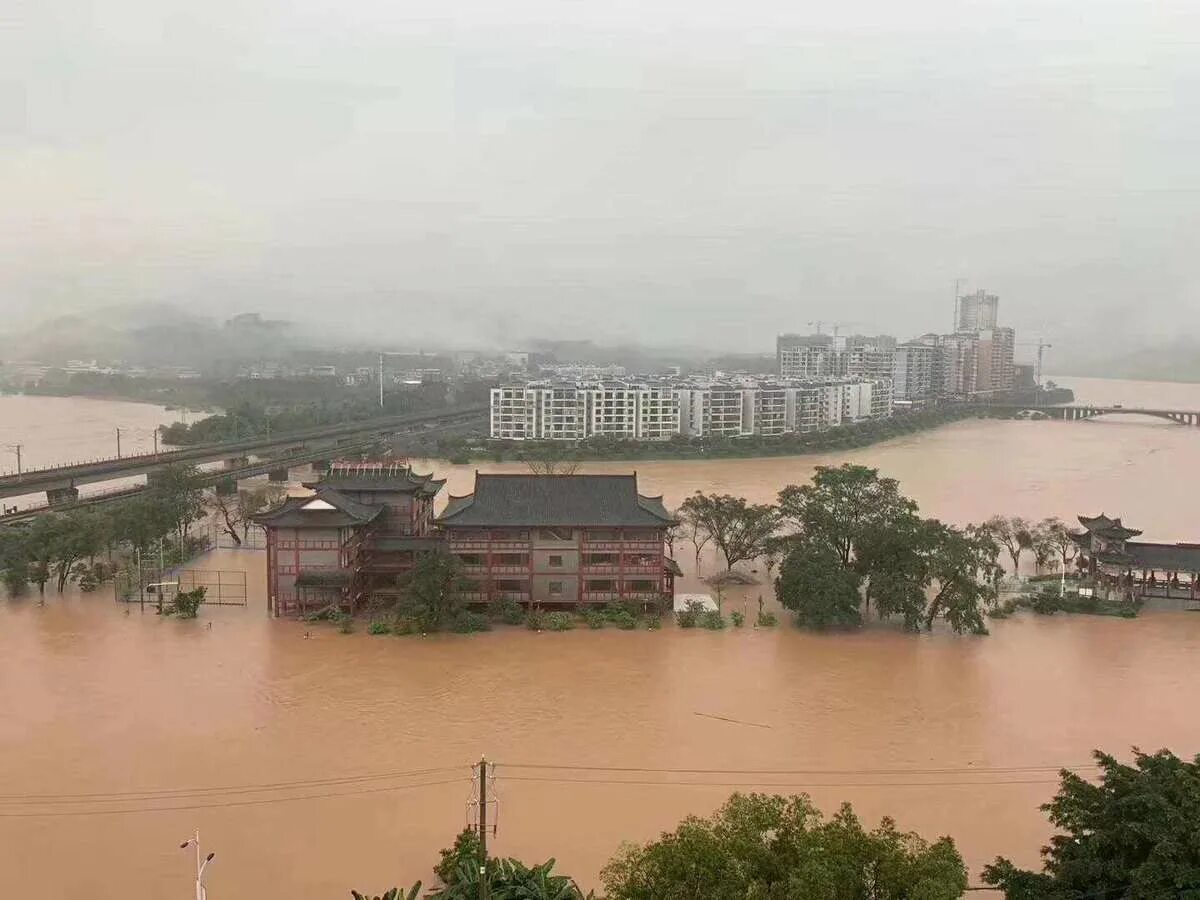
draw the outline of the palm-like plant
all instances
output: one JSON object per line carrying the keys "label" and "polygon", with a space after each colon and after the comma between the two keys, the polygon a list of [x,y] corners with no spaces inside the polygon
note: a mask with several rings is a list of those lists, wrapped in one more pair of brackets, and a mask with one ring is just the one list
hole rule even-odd
{"label": "palm-like plant", "polygon": [[351,890],[352,900],[416,900],[421,888],[421,882],[418,882],[406,892],[402,892],[402,888],[394,887],[381,895],[373,895],[363,894],[355,890]]}

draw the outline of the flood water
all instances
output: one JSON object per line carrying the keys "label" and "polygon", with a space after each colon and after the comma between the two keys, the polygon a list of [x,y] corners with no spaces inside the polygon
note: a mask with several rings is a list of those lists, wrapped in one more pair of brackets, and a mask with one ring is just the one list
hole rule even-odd
{"label": "flood water", "polygon": [[[882,626],[847,635],[813,635],[794,630],[529,633],[515,628],[477,636],[381,637],[265,618],[261,552],[218,551],[196,565],[248,571],[254,595],[248,608],[205,609],[197,622],[172,621],[116,604],[110,592],[0,602],[0,896],[134,898],[189,896],[192,862],[177,845],[195,829],[217,856],[207,878],[211,898],[260,896],[323,900],[423,877],[464,821],[470,763],[485,753],[498,764],[499,827],[493,851],[533,860],[556,856],[560,868],[588,884],[623,839],[647,840],[689,813],[708,813],[734,788],[807,792],[829,812],[846,799],[869,821],[892,814],[903,828],[955,837],[973,872],[998,852],[1032,864],[1050,830],[1038,806],[1055,791],[1054,767],[1084,765],[1091,749],[1171,748],[1182,755],[1200,751],[1194,680],[1200,658],[1200,613],[1150,609],[1137,620],[1021,616],[993,623],[990,637],[903,634]],[[1088,422],[968,422],[833,457],[587,465],[585,471],[638,471],[644,492],[663,493],[671,506],[696,489],[725,491],[765,500],[821,463],[863,462],[897,478],[928,514],[963,523],[998,513],[1030,515],[1118,514],[1156,540],[1200,540],[1200,429],[1123,418]],[[1087,401],[1165,405],[1156,385],[1060,379]],[[474,468],[427,463],[448,478],[452,493],[468,492]],[[1170,385],[1178,404],[1200,409],[1200,386]],[[684,590],[699,588],[683,544]],[[730,605],[769,589],[764,585],[725,600]]]}

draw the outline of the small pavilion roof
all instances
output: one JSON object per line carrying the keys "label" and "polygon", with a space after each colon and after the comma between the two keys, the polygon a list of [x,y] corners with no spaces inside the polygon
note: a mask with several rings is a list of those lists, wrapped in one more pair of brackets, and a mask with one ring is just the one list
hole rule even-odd
{"label": "small pavilion roof", "polygon": [[395,493],[410,493],[431,497],[436,495],[445,484],[445,480],[434,479],[431,473],[423,475],[414,473],[411,467],[405,463],[395,462],[352,462],[336,461],[319,481],[307,483],[303,486],[316,489],[319,485],[355,491],[377,491]]}
{"label": "small pavilion roof", "polygon": [[1116,525],[1120,525],[1120,519],[1112,519],[1102,513],[1098,516],[1093,517],[1081,516],[1077,516],[1079,523],[1089,532],[1104,531]]}
{"label": "small pavilion roof", "polygon": [[262,526],[271,528],[286,527],[341,527],[364,524],[373,520],[383,512],[384,506],[373,507],[362,504],[329,487],[318,485],[312,496],[288,498],[280,507],[252,517],[253,521]]}

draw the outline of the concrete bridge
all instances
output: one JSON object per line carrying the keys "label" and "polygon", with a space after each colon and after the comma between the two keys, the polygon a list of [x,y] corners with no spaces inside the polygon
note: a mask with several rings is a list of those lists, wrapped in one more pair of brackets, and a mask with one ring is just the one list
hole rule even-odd
{"label": "concrete bridge", "polygon": [[[459,427],[485,421],[487,404],[449,408],[433,412],[400,415],[348,422],[267,437],[258,437],[169,451],[56,466],[0,476],[0,498],[43,492],[47,494],[47,507],[67,507],[79,501],[78,486],[140,475],[152,477],[155,472],[177,464],[196,465],[224,461],[226,471],[217,475],[247,477],[265,472],[286,475],[286,468],[332,457],[348,451],[361,449],[375,440],[408,431],[421,432],[453,426]],[[250,457],[257,457],[258,461],[251,465]]]}
{"label": "concrete bridge", "polygon": [[1190,410],[1155,408],[1127,407],[1116,405],[1103,406],[1099,405],[1074,404],[1063,406],[1031,407],[1003,407],[1014,412],[1035,412],[1051,418],[1066,421],[1081,421],[1107,415],[1133,415],[1157,417],[1190,427],[1200,427],[1200,411]]}

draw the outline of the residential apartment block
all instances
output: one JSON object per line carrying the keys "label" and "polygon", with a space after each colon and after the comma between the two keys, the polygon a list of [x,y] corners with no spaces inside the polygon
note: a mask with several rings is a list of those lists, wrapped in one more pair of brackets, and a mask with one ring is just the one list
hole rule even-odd
{"label": "residential apartment block", "polygon": [[635,380],[588,383],[533,383],[495,388],[491,395],[491,437],[500,440],[580,440],[598,436],[629,440],[668,440],[676,436],[715,437],[770,436],[818,430],[868,418],[885,418],[892,413],[892,383],[890,377],[852,377],[807,381],[744,377],[732,380],[653,382]]}

